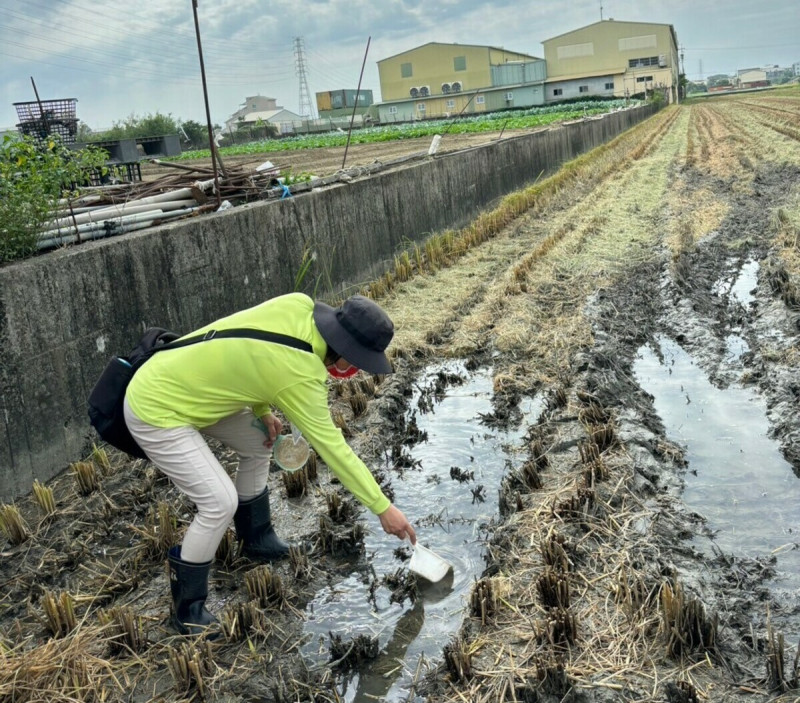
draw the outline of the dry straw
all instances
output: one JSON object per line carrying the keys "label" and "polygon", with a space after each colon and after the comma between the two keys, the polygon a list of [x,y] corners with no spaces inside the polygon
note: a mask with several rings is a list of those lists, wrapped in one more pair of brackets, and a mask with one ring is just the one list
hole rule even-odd
{"label": "dry straw", "polygon": [[706,616],[704,607],[699,600],[687,598],[680,583],[676,581],[673,585],[666,583],[662,586],[661,595],[662,623],[662,632],[667,642],[667,649],[670,655],[677,658],[690,653],[699,651],[714,650],[716,646],[717,624],[718,619],[716,615],[710,619]]}
{"label": "dry straw", "polygon": [[188,693],[195,690],[202,701],[206,698],[215,668],[211,646],[207,639],[199,643],[183,644],[176,648],[169,647],[168,652],[168,667],[175,683],[177,693]]}
{"label": "dry straw", "polygon": [[54,493],[52,487],[47,486],[35,480],[33,484],[33,496],[35,501],[41,510],[47,516],[52,515],[56,512],[56,507]]}
{"label": "dry straw", "polygon": [[50,591],[45,591],[42,596],[41,603],[45,618],[45,623],[48,629],[54,637],[63,637],[70,633],[77,626],[77,619],[75,613],[75,601],[69,593],[63,592],[57,595]]}
{"label": "dry straw", "polygon": [[112,469],[110,460],[107,452],[104,448],[100,448],[93,444],[92,447],[92,454],[91,456],[92,460],[100,470],[104,476],[108,476],[111,472]]}
{"label": "dry straw", "polygon": [[226,568],[232,568],[235,563],[237,555],[236,545],[237,541],[232,529],[228,529],[224,534],[215,552],[215,559],[218,563]]}
{"label": "dry straw", "polygon": [[22,544],[29,536],[29,530],[16,505],[12,504],[0,504],[0,530],[14,546]]}
{"label": "dry straw", "polygon": [[273,631],[271,624],[263,609],[254,600],[230,606],[224,610],[220,618],[220,624],[225,639],[229,642],[239,642],[251,638],[263,640],[267,639]]}
{"label": "dry straw", "polygon": [[49,638],[37,647],[19,646],[0,651],[0,701],[27,703],[73,703],[83,701],[102,701],[121,700],[125,698],[124,686],[125,674],[123,668],[105,658],[106,643],[102,628],[83,626],[60,638]]}
{"label": "dry straw", "polygon": [[180,542],[177,518],[171,505],[165,501],[159,501],[155,507],[150,509],[144,528],[132,527],[143,537],[143,552],[146,558],[153,559],[161,559],[165,558],[170,547]]}
{"label": "dry straw", "polygon": [[281,609],[286,603],[286,592],[281,577],[265,564],[253,569],[245,574],[245,582],[248,593],[252,599],[257,599],[261,607]]}
{"label": "dry straw", "polygon": [[70,464],[70,470],[72,471],[78,491],[82,495],[86,496],[98,489],[100,485],[98,474],[95,463],[82,461]]}
{"label": "dry straw", "polygon": [[141,616],[137,615],[130,606],[120,606],[98,611],[98,622],[109,629],[109,645],[113,654],[136,653],[143,651],[146,643],[143,631],[143,622]]}
{"label": "dry straw", "polygon": [[296,471],[291,472],[283,471],[281,474],[282,481],[288,498],[298,498],[304,496],[308,490],[309,482],[306,467]]}

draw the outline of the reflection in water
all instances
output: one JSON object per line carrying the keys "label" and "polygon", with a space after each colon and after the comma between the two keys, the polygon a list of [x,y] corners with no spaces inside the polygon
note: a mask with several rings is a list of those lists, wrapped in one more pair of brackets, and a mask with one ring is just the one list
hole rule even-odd
{"label": "reflection in water", "polygon": [[800,589],[800,553],[798,537],[800,530],[800,482],[780,452],[777,442],[769,438],[769,429],[763,399],[748,390],[734,386],[724,389],[714,387],[686,352],[672,340],[663,337],[658,340],[664,363],[647,347],[641,348],[633,371],[641,387],[654,396],[655,409],[664,422],[668,436],[685,447],[689,469],[685,477],[684,500],[688,506],[706,517],[715,534],[715,541],[723,550],[738,555],[761,557],[777,554],[778,579],[774,588],[790,591]]}
{"label": "reflection in water", "polygon": [[735,280],[731,281],[727,276],[717,281],[711,288],[713,294],[721,296],[729,296],[730,300],[742,306],[747,307],[754,301],[753,291],[757,286],[758,273],[760,266],[759,262],[754,260],[749,260],[744,263],[739,271]]}
{"label": "reflection in water", "polygon": [[746,307],[750,305],[754,300],[753,290],[757,287],[758,272],[760,266],[758,261],[748,260],[743,266],[736,280],[731,288],[731,296],[742,305]]}
{"label": "reflection in water", "polygon": [[353,700],[359,701],[368,700],[384,700],[394,684],[403,674],[415,676],[417,671],[410,671],[404,659],[409,646],[419,635],[424,621],[424,607],[426,602],[434,603],[450,595],[453,589],[453,576],[452,572],[439,583],[420,585],[420,595],[412,607],[406,610],[397,622],[390,638],[377,659],[370,663],[369,667],[355,676],[343,690],[343,694],[347,699],[348,689],[356,682]]}
{"label": "reflection in water", "polygon": [[[370,600],[371,579],[364,576],[366,568],[317,593],[306,610],[306,632],[314,636],[303,648],[304,655],[321,662],[327,659],[327,635],[330,630],[349,640],[360,634],[378,638],[381,655],[352,676],[342,697],[348,703],[405,700],[421,661],[437,663],[444,647],[461,625],[465,600],[472,582],[484,569],[483,527],[498,515],[497,495],[502,475],[523,432],[541,410],[540,401],[527,400],[519,427],[510,433],[487,428],[480,417],[491,413],[492,380],[490,371],[466,372],[462,363],[448,362],[430,369],[420,381],[409,404],[408,421],[413,413],[420,432],[427,433],[427,441],[409,448],[413,465],[398,478],[390,464],[385,467],[391,475],[395,501],[413,523],[420,541],[453,565],[453,571],[439,584],[420,584],[420,595],[412,605],[407,598],[400,604],[392,601],[392,593],[384,584],[373,590],[374,599]],[[380,585],[384,577],[408,566],[397,554],[398,540],[374,528],[365,541],[367,558]],[[432,407],[419,401],[420,390],[431,384],[441,370],[467,379],[462,385],[448,385],[443,397],[436,397]],[[466,479],[460,481],[450,477],[453,466],[459,470],[452,473]]]}

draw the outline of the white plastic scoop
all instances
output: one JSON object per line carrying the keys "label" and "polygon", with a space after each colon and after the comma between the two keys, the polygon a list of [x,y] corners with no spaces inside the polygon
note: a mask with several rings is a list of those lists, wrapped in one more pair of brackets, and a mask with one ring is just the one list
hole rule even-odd
{"label": "white plastic scoop", "polygon": [[439,581],[453,568],[451,564],[417,541],[411,558],[409,562],[409,570],[419,576],[431,582],[435,583]]}

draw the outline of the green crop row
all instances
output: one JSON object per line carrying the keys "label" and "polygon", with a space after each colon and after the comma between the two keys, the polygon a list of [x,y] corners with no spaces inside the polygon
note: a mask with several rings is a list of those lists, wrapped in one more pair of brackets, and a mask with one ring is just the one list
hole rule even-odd
{"label": "green crop row", "polygon": [[[350,137],[350,144],[374,143],[430,136],[444,133],[459,134],[531,128],[585,116],[607,113],[627,106],[624,100],[609,101],[587,101],[572,103],[568,106],[560,105],[546,106],[446,119],[378,126],[355,130]],[[347,134],[339,132],[301,135],[279,139],[267,139],[219,149],[221,154],[230,156],[266,153],[270,152],[343,146],[347,143]],[[181,153],[175,160],[191,160],[211,157],[208,149]],[[635,101],[628,101],[627,105],[640,104]]]}

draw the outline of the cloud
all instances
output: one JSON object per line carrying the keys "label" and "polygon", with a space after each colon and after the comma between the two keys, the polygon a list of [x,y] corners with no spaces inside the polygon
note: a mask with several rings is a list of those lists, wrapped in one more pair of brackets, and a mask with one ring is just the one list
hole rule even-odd
{"label": "cloud", "polygon": [[[380,97],[376,61],[431,41],[492,45],[542,57],[541,41],[600,20],[599,0],[577,0],[568,4],[508,0],[493,2],[485,0],[307,0],[302,5],[293,0],[198,0],[198,11],[213,119],[222,122],[249,95],[260,93],[274,97],[289,110],[298,110],[299,88],[293,38],[302,37],[307,79],[313,102],[315,92],[356,87],[367,42],[371,38],[363,85]],[[12,102],[33,99],[29,76],[34,76],[43,96],[79,98],[79,116],[94,127],[104,127],[129,115],[161,111],[186,119],[204,120],[204,113],[191,2],[170,0],[100,3],[89,0],[3,0],[0,10],[0,127],[15,124]],[[789,64],[800,59],[800,17],[795,0],[775,0],[762,8],[744,0],[675,0],[668,4],[654,0],[603,0],[603,16],[621,21],[648,21],[673,24],[686,54],[687,72],[694,80],[702,73],[733,72],[739,67],[767,63]]]}

